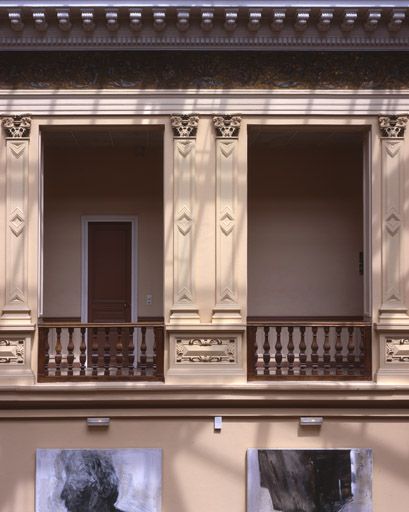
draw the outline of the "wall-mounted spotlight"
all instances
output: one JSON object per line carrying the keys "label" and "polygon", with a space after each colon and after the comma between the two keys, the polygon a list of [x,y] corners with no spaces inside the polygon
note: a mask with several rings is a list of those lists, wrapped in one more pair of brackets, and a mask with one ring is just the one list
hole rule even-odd
{"label": "wall-mounted spotlight", "polygon": [[88,417],[87,420],[87,426],[90,428],[108,428],[110,424],[110,418],[108,417]]}
{"label": "wall-mounted spotlight", "polygon": [[318,427],[322,426],[323,421],[323,417],[300,417],[300,426],[313,427]]}

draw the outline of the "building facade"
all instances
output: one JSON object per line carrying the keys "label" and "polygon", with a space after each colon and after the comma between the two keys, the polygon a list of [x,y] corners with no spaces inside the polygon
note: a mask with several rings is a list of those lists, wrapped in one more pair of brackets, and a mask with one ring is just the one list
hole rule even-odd
{"label": "building facade", "polygon": [[409,470],[408,418],[409,380],[409,141],[405,134],[409,111],[408,8],[405,2],[307,3],[265,2],[194,4],[169,2],[165,8],[144,2],[6,1],[0,5],[0,110],[2,121],[0,161],[0,346],[1,512],[35,511],[36,450],[43,448],[161,448],[163,453],[162,511],[246,511],[246,450],[250,448],[295,449],[370,448],[373,454],[373,511],[405,511]]}

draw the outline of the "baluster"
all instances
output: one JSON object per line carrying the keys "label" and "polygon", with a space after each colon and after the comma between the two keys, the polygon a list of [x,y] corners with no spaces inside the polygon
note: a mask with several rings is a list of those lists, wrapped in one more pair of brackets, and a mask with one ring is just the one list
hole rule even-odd
{"label": "baluster", "polygon": [[329,337],[329,330],[330,330],[329,326],[325,326],[324,329],[324,343],[323,347],[324,351],[323,359],[324,363],[324,375],[328,375],[330,374],[331,366],[331,360],[330,349],[331,347]]}
{"label": "baluster", "polygon": [[110,374],[111,347],[110,346],[110,329],[109,327],[105,327],[105,333],[104,354],[104,358],[103,356],[104,364],[104,376],[109,376]]}
{"label": "baluster", "polygon": [[80,364],[80,375],[83,376],[85,375],[86,351],[86,343],[85,339],[86,335],[86,328],[81,326],[80,331],[81,335],[80,350],[80,354],[79,358]]}
{"label": "baluster", "polygon": [[44,361],[43,372],[44,370],[44,376],[48,376],[49,374],[50,345],[49,344],[49,328],[42,328],[40,332],[42,337],[42,346]]}
{"label": "baluster", "polygon": [[359,365],[360,375],[365,375],[365,343],[364,336],[365,330],[364,332],[364,327],[360,327],[359,331],[360,331],[359,353]]}
{"label": "baluster", "polygon": [[288,375],[294,375],[294,349],[293,336],[293,332],[294,328],[290,325],[288,328],[289,341],[288,339],[288,352],[287,356],[288,364]]}
{"label": "baluster", "polygon": [[129,327],[128,334],[128,364],[129,374],[130,376],[134,375],[134,343],[133,339],[134,335],[134,327]]}
{"label": "baluster", "polygon": [[247,326],[247,368],[248,378],[250,379],[253,377],[257,376],[258,353],[257,334],[257,326]]}
{"label": "baluster", "polygon": [[336,336],[335,351],[336,375],[342,375],[343,371],[343,363],[342,346],[341,337],[342,327],[340,326],[336,326]]}
{"label": "baluster", "polygon": [[265,375],[269,375],[270,371],[269,372],[270,358],[271,360],[270,352],[269,333],[270,327],[266,326],[264,328],[264,338],[263,351],[264,349],[263,356],[263,364],[264,368],[263,373]]}
{"label": "baluster", "polygon": [[160,327],[154,327],[154,358],[153,356],[154,374],[158,380],[164,380],[164,329],[161,325]]}
{"label": "baluster", "polygon": [[355,347],[353,337],[354,331],[354,327],[349,325],[348,330],[348,342],[347,349],[348,353],[347,357],[348,363],[348,372],[349,376],[354,374],[355,361],[355,357],[354,353]]}
{"label": "baluster", "polygon": [[312,333],[313,335],[311,348],[312,352],[311,356],[312,366],[312,375],[317,375],[318,373],[318,365],[319,359],[318,352],[317,333],[318,327],[313,325],[312,329]]}
{"label": "baluster", "polygon": [[280,326],[275,327],[276,333],[275,353],[276,371],[276,375],[281,375],[282,373],[282,352],[281,335],[281,331],[282,327]]}
{"label": "baluster", "polygon": [[92,343],[91,352],[92,372],[92,376],[98,376],[99,353],[98,338],[98,327],[93,327],[92,332]]}
{"label": "baluster", "polygon": [[306,373],[306,369],[307,365],[306,364],[307,360],[306,349],[305,335],[306,327],[304,326],[300,326],[300,341],[299,348],[300,352],[299,356],[300,362],[300,375],[305,375]]}
{"label": "baluster", "polygon": [[117,341],[115,346],[116,352],[116,373],[117,377],[122,375],[123,357],[123,351],[122,332],[122,328],[118,326],[117,331]]}
{"label": "baluster", "polygon": [[61,333],[61,327],[57,327],[56,330],[57,337],[55,349],[56,354],[55,355],[55,376],[61,376],[61,370],[62,354]]}
{"label": "baluster", "polygon": [[73,365],[75,357],[74,356],[74,345],[73,338],[74,328],[72,327],[68,327],[69,339],[67,347],[67,375],[69,376],[73,376]]}
{"label": "baluster", "polygon": [[141,375],[146,375],[147,358],[146,353],[147,349],[146,340],[146,327],[141,327],[141,334],[142,340],[141,338],[140,355],[140,361]]}

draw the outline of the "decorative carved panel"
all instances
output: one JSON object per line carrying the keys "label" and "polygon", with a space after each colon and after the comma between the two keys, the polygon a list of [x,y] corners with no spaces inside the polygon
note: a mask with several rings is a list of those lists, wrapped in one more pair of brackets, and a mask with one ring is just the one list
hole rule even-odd
{"label": "decorative carved panel", "polygon": [[[30,136],[31,124],[31,119],[28,113],[22,115],[18,115],[3,117],[2,124],[6,134],[6,137],[17,139],[25,138]],[[19,146],[15,146],[14,152],[15,150],[16,157],[20,157],[21,150],[19,150]]]}
{"label": "decorative carved panel", "polygon": [[199,117],[196,115],[179,115],[175,114],[171,116],[171,124],[173,132],[174,137],[185,138],[196,138],[197,132],[199,121]]}
{"label": "decorative carved panel", "polygon": [[385,358],[387,363],[409,363],[409,338],[403,338],[397,339],[387,338],[385,344]]}
{"label": "decorative carved panel", "polygon": [[219,363],[237,363],[237,340],[234,338],[213,338],[177,338],[175,348],[176,363],[202,363],[206,364]]}
{"label": "decorative carved panel", "polygon": [[394,115],[390,116],[380,116],[378,119],[380,130],[383,137],[390,138],[403,138],[405,134],[405,131],[408,120],[408,117],[404,115]]}
{"label": "decorative carved panel", "polygon": [[24,339],[18,340],[0,339],[0,364],[20,364],[24,363],[25,344]]}

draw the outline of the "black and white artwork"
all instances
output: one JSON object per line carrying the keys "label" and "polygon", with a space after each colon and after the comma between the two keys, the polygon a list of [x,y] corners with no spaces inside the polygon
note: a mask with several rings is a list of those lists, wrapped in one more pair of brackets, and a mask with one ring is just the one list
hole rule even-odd
{"label": "black and white artwork", "polygon": [[36,461],[36,512],[161,512],[162,462],[162,450],[158,449],[66,449],[38,449]]}
{"label": "black and white artwork", "polygon": [[372,512],[372,450],[368,449],[288,450],[258,449],[249,449],[247,453],[247,497],[248,503],[247,512]]}

